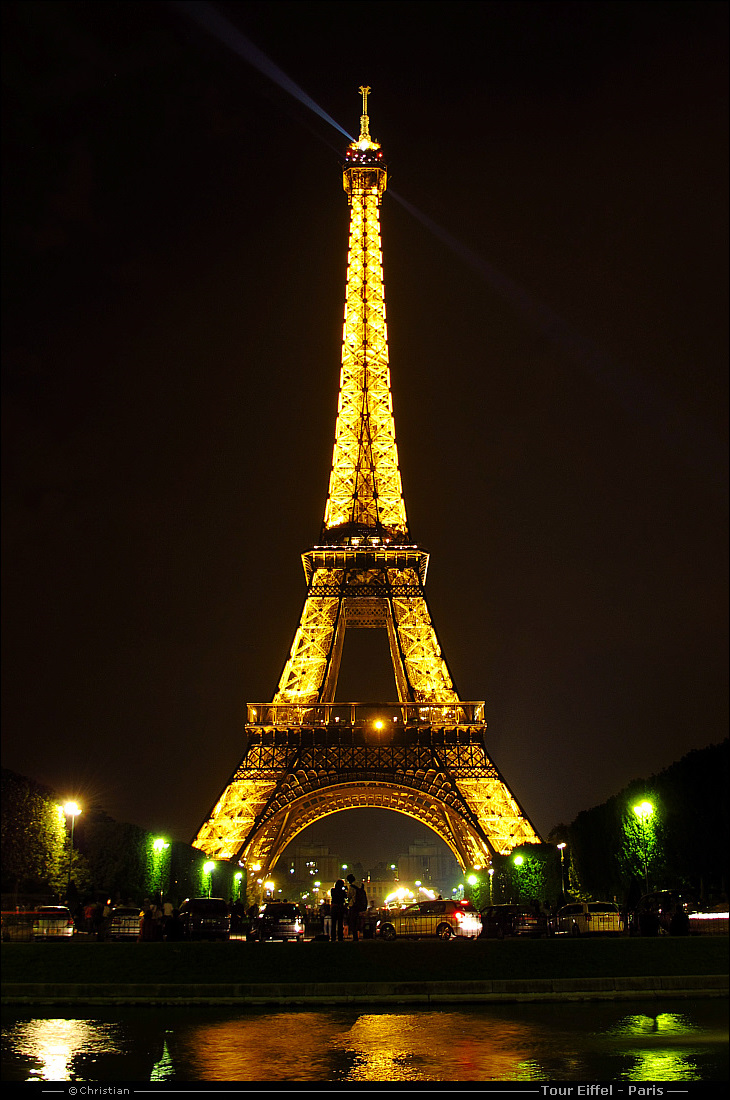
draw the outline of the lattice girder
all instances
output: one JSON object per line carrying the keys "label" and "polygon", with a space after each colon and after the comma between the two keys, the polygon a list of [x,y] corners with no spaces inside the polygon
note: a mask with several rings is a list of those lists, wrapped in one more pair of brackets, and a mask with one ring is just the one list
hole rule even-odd
{"label": "lattice girder", "polygon": [[391,394],[379,213],[380,197],[385,184],[381,169],[367,169],[372,179],[363,179],[361,187],[351,178],[346,181],[351,208],[339,399],[332,467],[323,530],[333,532],[351,525],[385,533],[394,538],[407,538],[408,529],[399,468]]}
{"label": "lattice girder", "polygon": [[[328,671],[340,608],[339,596],[308,595],[304,605],[301,620],[292,645],[289,658],[282,673],[274,702],[304,703],[317,701]],[[312,585],[339,592],[343,581],[343,570],[316,570]]]}
{"label": "lattice girder", "polygon": [[462,818],[437,799],[427,797],[416,790],[389,784],[383,781],[363,781],[359,783],[340,783],[330,788],[319,788],[296,800],[270,818],[256,833],[246,851],[245,864],[258,867],[261,875],[271,873],[285,848],[304,829],[319,820],[332,814],[355,808],[381,808],[404,814],[431,828],[449,847],[462,868],[486,866],[490,858],[488,846],[480,842],[466,829]]}
{"label": "lattice girder", "polygon": [[309,703],[333,700],[336,687],[345,629],[349,627],[381,627],[387,630],[398,692],[402,700],[429,702],[433,700],[458,702],[458,696],[439,645],[426,600],[422,581],[416,569],[410,566],[401,569],[389,568],[387,562],[378,564],[368,560],[360,550],[343,547],[338,555],[342,568],[314,568],[299,626],[273,702]]}
{"label": "lattice girder", "polygon": [[483,726],[404,729],[376,735],[368,725],[336,729],[249,727],[249,747],[232,781],[195,843],[213,858],[236,858],[271,869],[284,848],[303,827],[337,808],[345,790],[352,804],[399,809],[398,798],[407,809],[401,810],[431,826],[448,843],[463,866],[484,866],[494,852],[505,853],[519,843],[540,841],[485,750]]}

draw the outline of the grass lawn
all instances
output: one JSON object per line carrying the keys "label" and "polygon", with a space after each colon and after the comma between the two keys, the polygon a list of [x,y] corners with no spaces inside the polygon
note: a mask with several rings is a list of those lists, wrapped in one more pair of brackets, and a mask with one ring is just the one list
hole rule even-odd
{"label": "grass lawn", "polygon": [[373,940],[340,943],[310,942],[302,944],[235,941],[228,943],[104,943],[81,941],[46,943],[7,943],[2,946],[3,973],[5,982],[62,983],[187,983],[384,981],[508,979],[720,974],[728,971],[728,941],[723,937],[704,936],[687,938],[552,939],[548,940],[404,941],[389,943]]}

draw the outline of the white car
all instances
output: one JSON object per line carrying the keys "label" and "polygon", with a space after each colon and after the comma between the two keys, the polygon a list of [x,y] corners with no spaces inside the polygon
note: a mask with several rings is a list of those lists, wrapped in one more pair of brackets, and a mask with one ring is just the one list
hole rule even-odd
{"label": "white car", "polygon": [[456,902],[451,900],[437,899],[413,904],[396,913],[389,913],[381,918],[377,926],[377,932],[383,940],[392,940],[403,937],[414,938],[435,936],[445,940],[455,937],[477,938],[481,930],[481,921],[479,913],[469,901]]}
{"label": "white car", "polygon": [[624,930],[624,923],[618,906],[615,902],[594,901],[592,902],[575,902],[562,907],[557,913],[555,934],[587,935],[606,934],[621,934]]}
{"label": "white car", "polygon": [[39,940],[72,937],[75,931],[74,922],[70,910],[64,906],[41,906],[36,910],[33,920],[33,938]]}

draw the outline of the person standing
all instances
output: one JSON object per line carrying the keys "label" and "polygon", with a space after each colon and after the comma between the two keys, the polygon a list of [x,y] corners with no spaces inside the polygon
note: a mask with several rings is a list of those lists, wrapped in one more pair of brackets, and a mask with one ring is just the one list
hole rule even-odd
{"label": "person standing", "polygon": [[332,918],[331,913],[331,903],[328,897],[325,897],[320,908],[323,924],[323,933],[329,940],[331,935]]}
{"label": "person standing", "polygon": [[364,883],[358,886],[354,875],[350,873],[347,877],[348,885],[348,925],[353,941],[358,941],[360,932],[363,931],[364,914],[367,909],[367,897],[364,887]]}
{"label": "person standing", "polygon": [[344,937],[344,919],[346,904],[347,893],[343,879],[338,879],[333,886],[331,893],[331,942],[342,941]]}
{"label": "person standing", "polygon": [[174,909],[173,905],[170,899],[166,898],[162,906],[162,932],[165,939],[167,938],[167,927],[172,917]]}

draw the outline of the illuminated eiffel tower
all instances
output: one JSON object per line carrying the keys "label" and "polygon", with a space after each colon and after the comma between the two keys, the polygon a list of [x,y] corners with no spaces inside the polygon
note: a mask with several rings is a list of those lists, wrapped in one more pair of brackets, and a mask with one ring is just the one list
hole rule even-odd
{"label": "illuminated eiffel tower", "polygon": [[[540,839],[485,750],[484,703],[461,701],[437,640],[424,592],[429,555],[411,540],[402,491],[391,400],[379,212],[388,177],[380,145],[370,135],[366,100],[370,89],[364,86],[360,136],[346,150],[343,181],[351,212],[340,391],[329,492],[319,544],[302,554],[307,590],[301,620],[272,703],[248,705],[244,756],[192,843],[213,859],[236,861],[246,867],[249,881],[269,874],[286,846],[300,831],[325,816],[354,807],[386,808],[404,813],[431,827],[450,847],[463,869],[486,867],[494,853],[505,854],[518,845]],[[350,628],[379,628],[387,631],[399,700],[394,703],[334,703],[345,633]]]}

